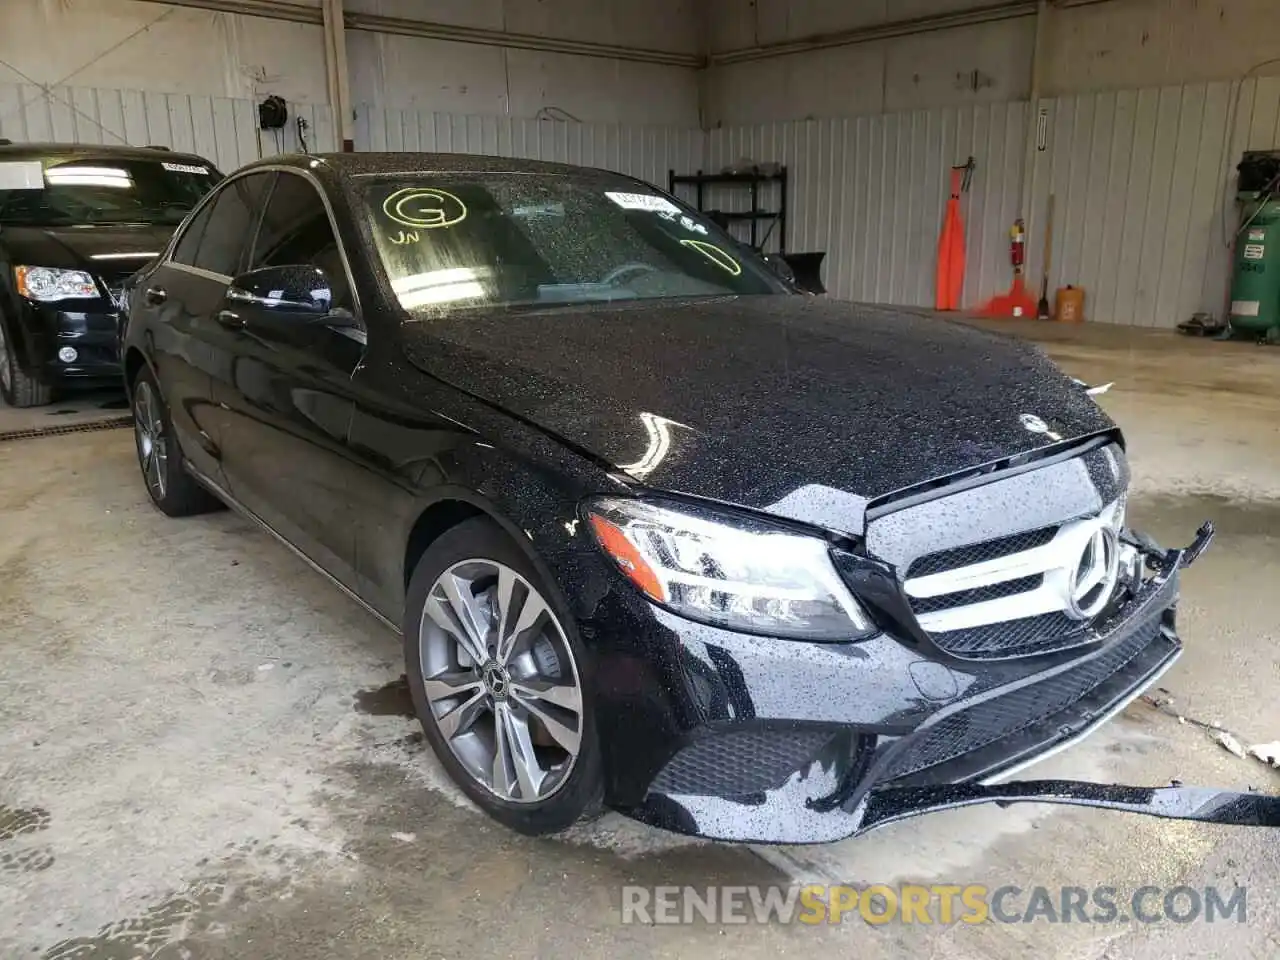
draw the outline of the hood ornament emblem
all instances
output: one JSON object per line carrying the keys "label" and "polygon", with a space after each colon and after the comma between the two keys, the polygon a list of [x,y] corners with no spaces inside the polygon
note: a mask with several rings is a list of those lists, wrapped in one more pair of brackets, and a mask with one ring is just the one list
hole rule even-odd
{"label": "hood ornament emblem", "polygon": [[1090,621],[1102,611],[1110,600],[1119,579],[1120,567],[1120,546],[1116,532],[1108,523],[1095,523],[1066,582],[1065,611],[1068,617],[1081,621]]}
{"label": "hood ornament emblem", "polygon": [[1048,423],[1041,418],[1033,414],[1023,413],[1019,418],[1021,425],[1028,431],[1034,434],[1044,435],[1049,439],[1056,442],[1062,439],[1061,435],[1051,429]]}

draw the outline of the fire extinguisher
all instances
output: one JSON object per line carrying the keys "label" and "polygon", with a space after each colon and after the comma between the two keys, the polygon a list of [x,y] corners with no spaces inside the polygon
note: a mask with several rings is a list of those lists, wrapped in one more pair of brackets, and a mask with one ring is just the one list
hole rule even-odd
{"label": "fire extinguisher", "polygon": [[1010,254],[1015,276],[1022,274],[1025,263],[1026,232],[1024,219],[1018,218],[1014,223],[1010,232]]}

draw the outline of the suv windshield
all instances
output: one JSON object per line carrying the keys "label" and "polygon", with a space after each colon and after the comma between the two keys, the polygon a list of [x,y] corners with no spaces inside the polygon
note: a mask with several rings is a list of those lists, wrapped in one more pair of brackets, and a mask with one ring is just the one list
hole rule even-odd
{"label": "suv windshield", "polygon": [[[178,224],[221,177],[212,167],[182,159],[146,159],[79,155],[17,161],[0,161],[0,225],[48,226],[109,223]],[[4,189],[17,183],[17,189]]]}
{"label": "suv windshield", "polygon": [[785,289],[756,256],[703,217],[637,182],[601,175],[540,175],[511,173],[449,178],[401,178],[367,187],[364,194],[376,245],[401,304],[407,309],[471,306],[515,306],[661,298],[783,293]]}

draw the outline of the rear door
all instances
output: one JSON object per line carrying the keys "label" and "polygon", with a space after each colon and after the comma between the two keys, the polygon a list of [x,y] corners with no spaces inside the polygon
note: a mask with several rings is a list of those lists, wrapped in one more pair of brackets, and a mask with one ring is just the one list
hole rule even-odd
{"label": "rear door", "polygon": [[217,411],[213,406],[212,377],[227,366],[228,333],[212,319],[232,276],[239,272],[271,173],[256,173],[226,181],[211,196],[177,239],[172,255],[140,284],[135,296],[142,301],[139,309],[153,313],[150,328],[156,336],[151,349],[162,393],[184,456],[202,473],[216,482],[223,483]]}
{"label": "rear door", "polygon": [[302,267],[323,269],[331,287],[332,317],[293,316],[243,297],[228,297],[217,309],[237,318],[229,365],[216,374],[212,391],[220,410],[224,471],[233,496],[312,560],[348,586],[355,584],[354,535],[350,519],[349,484],[354,470],[348,436],[354,406],[350,378],[363,357],[365,337],[344,254],[333,221],[318,188],[304,175],[281,170],[268,200],[246,269],[250,271],[271,267]]}

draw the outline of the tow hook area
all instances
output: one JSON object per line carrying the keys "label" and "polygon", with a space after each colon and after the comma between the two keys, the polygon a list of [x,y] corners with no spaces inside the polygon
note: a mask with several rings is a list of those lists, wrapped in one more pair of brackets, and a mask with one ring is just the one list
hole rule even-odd
{"label": "tow hook area", "polygon": [[1164,550],[1150,537],[1132,530],[1127,530],[1119,537],[1123,543],[1133,547],[1163,576],[1168,576],[1179,569],[1191,566],[1207,549],[1215,537],[1216,531],[1213,521],[1207,521],[1197,529],[1195,540],[1186,547],[1175,550]]}
{"label": "tow hook area", "polygon": [[1180,567],[1188,567],[1196,561],[1199,557],[1210,545],[1215,535],[1216,531],[1212,521],[1206,521],[1197,531],[1196,537],[1192,544],[1183,549],[1180,563]]}

